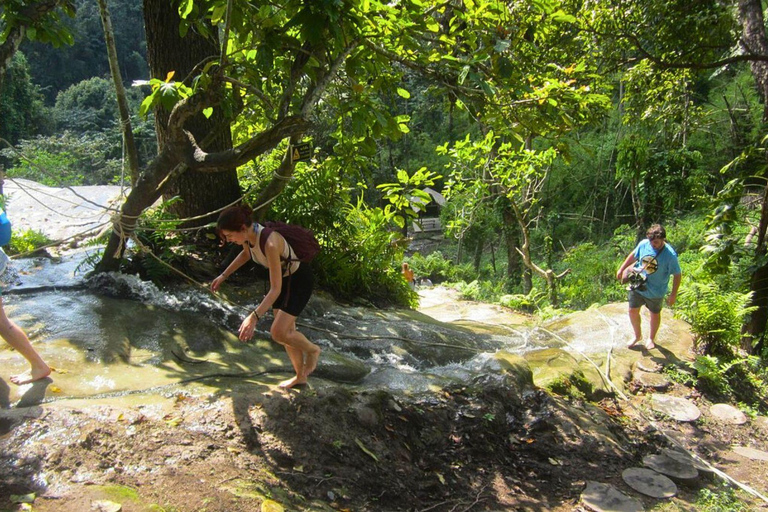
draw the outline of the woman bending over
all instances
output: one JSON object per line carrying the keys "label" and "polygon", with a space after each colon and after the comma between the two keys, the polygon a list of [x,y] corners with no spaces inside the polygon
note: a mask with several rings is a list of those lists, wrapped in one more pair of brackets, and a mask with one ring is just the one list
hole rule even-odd
{"label": "woman bending over", "polygon": [[289,388],[307,382],[307,378],[316,368],[321,348],[308,340],[303,334],[296,330],[296,319],[308,302],[313,289],[313,276],[310,264],[298,261],[293,250],[283,236],[276,231],[269,231],[265,244],[259,244],[264,227],[252,221],[250,208],[236,205],[224,210],[217,220],[217,230],[220,237],[227,242],[242,245],[242,251],[222,273],[211,282],[211,290],[216,292],[224,281],[250,259],[269,269],[270,289],[255,310],[244,319],[239,330],[239,339],[243,341],[250,340],[261,317],[272,307],[274,311],[274,319],[270,331],[273,340],[284,346],[295,371],[295,377],[280,383],[281,387]]}

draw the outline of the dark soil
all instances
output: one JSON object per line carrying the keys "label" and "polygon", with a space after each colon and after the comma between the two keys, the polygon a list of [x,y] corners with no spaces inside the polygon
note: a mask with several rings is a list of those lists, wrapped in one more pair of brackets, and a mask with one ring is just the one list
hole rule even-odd
{"label": "dark soil", "polygon": [[[485,382],[466,387],[450,389],[425,397],[395,396],[385,392],[359,393],[339,388],[253,394],[239,392],[220,397],[177,397],[174,414],[156,419],[138,409],[118,409],[104,404],[74,408],[47,405],[39,417],[18,423],[0,425],[6,433],[0,441],[0,510],[16,510],[9,496],[36,492],[34,511],[89,511],[99,499],[120,503],[123,511],[257,511],[267,499],[289,510],[420,511],[515,510],[578,511],[580,495],[587,480],[611,483],[628,494],[633,493],[621,480],[622,469],[641,465],[642,456],[669,445],[663,436],[629,409],[609,399],[596,406],[551,396],[540,390],[518,391],[505,382]],[[707,424],[665,425],[688,438],[701,438],[695,448],[704,455],[719,452],[723,446],[761,436],[765,448],[765,433],[755,429],[740,431]],[[739,462],[752,486],[765,489],[766,464]],[[712,479],[704,478],[681,488],[681,502],[694,503],[699,488],[713,485]],[[644,498],[647,509],[657,501]]]}

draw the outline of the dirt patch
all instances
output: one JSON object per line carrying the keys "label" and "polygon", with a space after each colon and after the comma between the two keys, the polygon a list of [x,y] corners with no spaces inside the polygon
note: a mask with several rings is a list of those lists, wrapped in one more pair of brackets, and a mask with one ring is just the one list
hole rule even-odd
{"label": "dirt patch", "polygon": [[[490,381],[448,389],[424,397],[403,397],[384,392],[353,392],[340,388],[260,393],[234,392],[226,396],[196,397],[178,395],[172,413],[157,418],[136,408],[122,409],[100,405],[76,408],[46,406],[42,415],[26,418],[4,435],[0,444],[0,510],[14,510],[9,496],[36,492],[35,511],[90,511],[93,501],[105,499],[121,503],[125,512],[156,510],[257,511],[265,499],[275,500],[287,510],[436,510],[575,510],[587,479],[610,483],[629,493],[620,476],[622,469],[639,465],[643,456],[669,444],[659,433],[612,401],[601,402],[601,407],[554,397],[540,390],[519,391],[508,382]],[[731,442],[745,442],[765,432],[754,430],[738,432],[705,423],[697,426],[669,424],[684,436],[702,436],[698,450],[709,452]],[[698,489],[713,482],[703,479],[680,490],[682,499],[693,503]],[[751,465],[740,464],[765,475],[765,463]],[[752,475],[754,485],[766,484]],[[647,507],[656,502],[646,498]]]}

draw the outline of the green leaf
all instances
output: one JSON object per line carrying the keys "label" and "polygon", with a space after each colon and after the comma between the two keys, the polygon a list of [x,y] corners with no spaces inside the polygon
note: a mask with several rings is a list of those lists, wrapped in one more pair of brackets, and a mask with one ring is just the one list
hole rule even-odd
{"label": "green leaf", "polygon": [[426,23],[427,29],[431,31],[436,33],[440,31],[440,27],[436,20],[430,17],[426,19]]}
{"label": "green leaf", "polygon": [[577,19],[573,16],[568,14],[561,10],[560,10],[552,14],[552,19],[557,22],[564,23],[575,23]]}
{"label": "green leaf", "polygon": [[226,12],[227,6],[226,4],[214,7],[211,17],[211,22],[215,25],[221,22]]}
{"label": "green leaf", "polygon": [[207,118],[210,118],[213,112],[213,108],[211,107],[207,108],[202,111],[203,115]]}
{"label": "green leaf", "polygon": [[411,97],[410,93],[406,89],[398,87],[397,90],[397,94],[403,98],[408,99]]}
{"label": "green leaf", "polygon": [[182,19],[186,19],[188,15],[192,12],[194,5],[194,0],[182,0],[179,5],[179,14]]}

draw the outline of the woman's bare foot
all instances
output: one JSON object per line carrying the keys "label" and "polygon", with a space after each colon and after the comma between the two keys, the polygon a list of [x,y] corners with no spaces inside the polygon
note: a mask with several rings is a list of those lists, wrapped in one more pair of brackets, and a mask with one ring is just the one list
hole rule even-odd
{"label": "woman's bare foot", "polygon": [[321,350],[318,348],[316,352],[307,352],[304,367],[304,378],[308,377],[317,367],[319,357]]}
{"label": "woman's bare foot", "polygon": [[287,380],[280,383],[278,387],[289,389],[297,385],[306,384],[307,382],[306,378],[300,378],[299,376],[295,376],[292,378]]}
{"label": "woman's bare foot", "polygon": [[47,366],[43,368],[34,368],[24,373],[16,375],[10,377],[10,381],[17,385],[22,385],[40,380],[45,378],[49,376],[51,372],[51,368]]}

